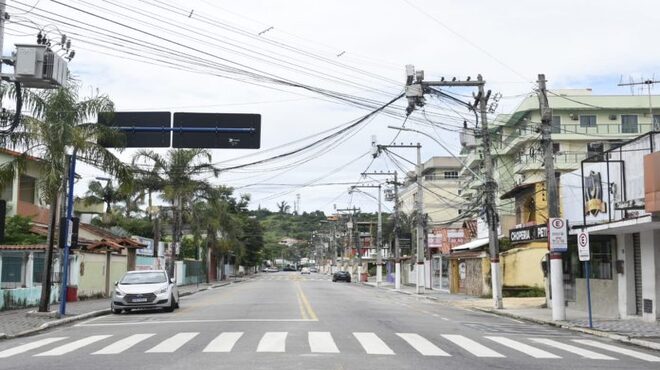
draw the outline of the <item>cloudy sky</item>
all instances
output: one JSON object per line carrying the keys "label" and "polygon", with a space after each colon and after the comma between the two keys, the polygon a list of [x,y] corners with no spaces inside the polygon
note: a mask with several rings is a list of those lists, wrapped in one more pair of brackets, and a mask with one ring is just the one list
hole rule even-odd
{"label": "cloudy sky", "polygon": [[[66,33],[77,53],[68,68],[83,83],[82,96],[97,90],[112,97],[118,111],[145,111],[255,113],[262,114],[261,150],[213,150],[213,160],[221,169],[296,151],[343,128],[399,95],[404,89],[406,63],[425,71],[426,80],[483,75],[490,90],[502,94],[495,113],[509,113],[522,98],[532,93],[537,73],[546,73],[550,89],[593,88],[595,94],[631,94],[629,89],[615,86],[619,81],[653,77],[660,64],[660,49],[653,47],[660,22],[660,4],[656,1],[616,1],[554,0],[550,2],[524,1],[357,0],[301,1],[110,0],[6,0],[9,14],[3,48],[6,56],[17,43],[33,43],[40,28],[54,44]],[[375,202],[367,196],[346,192],[351,183],[373,183],[380,178],[360,179],[363,171],[411,170],[414,151],[398,150],[399,157],[371,159],[369,151],[373,134],[381,144],[389,144],[398,133],[386,126],[401,126],[405,120],[404,101],[399,100],[388,109],[320,144],[281,159],[223,173],[214,182],[235,186],[237,192],[252,194],[252,207],[276,208],[277,201],[292,204],[300,193],[301,209],[331,212],[334,205],[341,208],[355,205],[365,210],[375,210]],[[472,116],[461,106],[430,96],[425,111],[415,111],[405,125],[435,137],[456,154],[461,150],[456,131],[465,119],[473,125]],[[416,133],[401,132],[396,142],[420,142],[423,146],[423,159],[448,153],[434,142]],[[91,168],[82,168],[78,192],[84,192],[85,183],[99,174]],[[472,89],[448,89],[457,98],[470,102]],[[130,149],[120,155],[130,159]]]}

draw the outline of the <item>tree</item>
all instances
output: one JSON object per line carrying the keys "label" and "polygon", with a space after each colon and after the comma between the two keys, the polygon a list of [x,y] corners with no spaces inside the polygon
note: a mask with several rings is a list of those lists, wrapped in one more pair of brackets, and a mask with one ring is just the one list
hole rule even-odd
{"label": "tree", "polygon": [[110,214],[112,205],[121,200],[121,192],[117,189],[113,187],[109,180],[104,187],[99,181],[93,180],[88,185],[88,189],[83,200],[86,205],[103,202],[106,206],[105,211],[106,214]]}
{"label": "tree", "polygon": [[[183,220],[183,214],[186,209],[191,210],[193,197],[196,193],[209,188],[209,183],[201,179],[199,175],[209,173],[217,177],[220,171],[212,165],[210,151],[203,149],[170,149],[165,157],[151,150],[140,150],[134,155],[132,163],[136,171],[144,181],[143,183],[148,189],[161,191],[161,197],[172,205],[174,211],[173,234],[173,241],[178,243],[181,239]],[[141,162],[151,165],[151,170],[146,172],[138,167]]]}
{"label": "tree", "polygon": [[277,203],[276,204],[278,208],[278,212],[281,214],[285,214],[289,213],[291,207],[286,201],[282,201]]}
{"label": "tree", "polygon": [[35,156],[42,159],[42,176],[36,181],[41,199],[50,206],[50,215],[48,245],[39,312],[48,311],[51,285],[52,260],[57,212],[58,197],[62,196],[68,171],[68,160],[69,148],[77,155],[77,160],[97,167],[125,181],[130,181],[131,169],[107,149],[97,143],[96,138],[107,133],[108,129],[100,125],[87,122],[101,112],[113,111],[113,102],[105,95],[97,95],[79,101],[78,91],[80,86],[71,80],[62,87],[51,90],[25,90],[21,92],[16,89],[3,90],[3,95],[15,98],[17,94],[21,94],[24,106],[32,116],[23,116],[19,127],[0,139],[2,146],[21,151],[21,155],[0,166],[0,184],[4,185],[13,180],[14,176],[24,171],[28,156]]}

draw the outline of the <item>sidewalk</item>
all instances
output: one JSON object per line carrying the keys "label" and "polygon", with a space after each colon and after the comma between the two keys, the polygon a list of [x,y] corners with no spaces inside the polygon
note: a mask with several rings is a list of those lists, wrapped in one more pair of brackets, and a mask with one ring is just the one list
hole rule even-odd
{"label": "sidewalk", "polygon": [[[494,309],[492,299],[486,299],[426,289],[421,295],[417,295],[415,286],[402,285],[401,290],[396,291],[391,283],[383,282],[379,288],[405,294],[421,297],[441,303],[464,309],[473,309],[522,320],[530,321],[603,337],[652,349],[660,350],[660,323],[644,321],[640,319],[615,319],[593,316],[593,328],[589,328],[588,318],[585,312],[570,309],[566,309],[566,321],[552,321],[552,310],[545,307],[545,297],[519,298],[503,298],[504,309]],[[363,285],[375,287],[375,281],[371,280]]]}
{"label": "sidewalk", "polygon": [[[70,322],[110,313],[110,298],[103,298],[71,302],[67,302],[66,311],[66,315],[61,318],[56,315],[59,307],[59,303],[55,303],[50,305],[51,314],[34,313],[38,310],[38,307],[33,307],[15,310],[9,310],[0,312],[0,339],[10,338],[33,334],[42,330],[52,327],[65,324]],[[211,289],[241,281],[240,279],[230,280],[206,284],[179,286],[179,293],[180,297],[190,295],[204,290]]]}

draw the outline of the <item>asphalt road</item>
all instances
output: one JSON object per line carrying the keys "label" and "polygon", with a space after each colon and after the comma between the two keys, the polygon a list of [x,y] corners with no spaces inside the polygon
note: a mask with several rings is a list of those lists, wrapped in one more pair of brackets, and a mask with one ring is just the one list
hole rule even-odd
{"label": "asphalt road", "polygon": [[603,339],[473,311],[460,309],[415,297],[353,284],[331,282],[327,276],[316,274],[306,275],[290,272],[261,274],[255,279],[181,298],[181,309],[171,313],[148,311],[100,317],[37,335],[0,342],[0,369],[200,369],[221,368],[244,369],[452,369],[659,369],[660,353]]}

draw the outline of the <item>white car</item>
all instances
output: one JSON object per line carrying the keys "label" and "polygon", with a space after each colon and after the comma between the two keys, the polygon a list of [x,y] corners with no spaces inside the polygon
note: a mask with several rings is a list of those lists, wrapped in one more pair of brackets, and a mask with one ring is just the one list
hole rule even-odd
{"label": "white car", "polygon": [[111,308],[113,313],[119,314],[123,311],[129,311],[133,309],[142,308],[150,309],[161,308],[168,312],[172,312],[174,309],[179,307],[179,293],[173,278],[171,280],[165,270],[145,270],[143,271],[130,271],[125,274],[120,281],[116,282],[111,301]]}
{"label": "white car", "polygon": [[301,274],[310,274],[310,269],[307,267],[303,267],[301,270]]}

